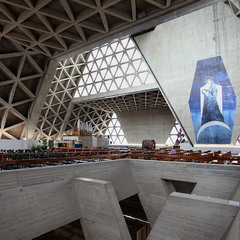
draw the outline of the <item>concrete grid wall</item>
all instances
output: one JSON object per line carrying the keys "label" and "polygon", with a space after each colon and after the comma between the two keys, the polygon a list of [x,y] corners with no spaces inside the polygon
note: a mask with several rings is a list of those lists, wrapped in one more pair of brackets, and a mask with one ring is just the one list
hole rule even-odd
{"label": "concrete grid wall", "polygon": [[240,19],[235,16],[229,6],[223,3],[219,3],[157,26],[154,31],[141,35],[135,38],[136,41],[167,97],[189,137],[194,144],[196,143],[194,131],[188,102],[196,68],[197,61],[217,56],[221,56],[224,64],[237,97],[237,103],[231,144],[235,143],[240,132],[240,103],[239,99],[240,93],[240,83],[239,79],[240,73]]}

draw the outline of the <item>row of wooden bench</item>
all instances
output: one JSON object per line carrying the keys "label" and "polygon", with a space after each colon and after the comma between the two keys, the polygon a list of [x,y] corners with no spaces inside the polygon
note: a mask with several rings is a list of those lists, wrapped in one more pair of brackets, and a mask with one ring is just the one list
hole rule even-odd
{"label": "row of wooden bench", "polygon": [[232,156],[231,151],[226,152],[222,153],[221,151],[217,151],[213,152],[209,151],[193,151],[189,150],[185,151],[180,150],[168,151],[164,150],[156,151],[144,151],[138,150],[134,151],[134,150],[130,152],[129,151],[129,156],[134,159],[147,159],[152,160],[173,161],[189,162],[204,163],[226,164],[231,164],[240,165],[240,156]]}
{"label": "row of wooden bench", "polygon": [[225,152],[217,151],[213,152],[209,151],[195,151],[187,150],[189,151],[177,150],[153,150],[149,151],[142,149],[132,149],[110,148],[112,149],[104,148],[100,149],[94,148],[96,149],[71,149],[71,151],[62,151],[62,149],[56,149],[51,152],[27,153],[16,153],[0,154],[0,165],[17,164],[22,164],[31,162],[62,161],[83,159],[94,158],[104,158],[112,160],[115,159],[127,158],[134,159],[157,160],[166,161],[193,162],[200,163],[232,164],[235,165],[240,165],[240,156],[232,156],[231,152]]}

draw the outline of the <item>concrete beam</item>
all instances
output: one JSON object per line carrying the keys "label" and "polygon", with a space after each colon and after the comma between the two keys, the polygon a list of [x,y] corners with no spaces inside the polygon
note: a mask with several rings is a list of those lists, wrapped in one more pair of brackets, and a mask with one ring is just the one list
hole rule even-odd
{"label": "concrete beam", "polygon": [[170,195],[151,232],[148,238],[150,240],[174,240],[178,239],[191,240],[217,240],[221,239],[240,209],[240,202],[230,201],[202,196],[179,193],[174,192]]}
{"label": "concrete beam", "polygon": [[75,181],[75,188],[79,203],[80,211],[81,215],[81,219],[80,219],[84,234],[86,240],[94,240],[98,239],[111,240],[115,239],[118,240],[131,240],[131,238],[119,204],[116,194],[111,182],[94,179],[86,178],[76,178]]}
{"label": "concrete beam", "polygon": [[38,121],[43,107],[49,90],[51,84],[55,73],[57,68],[58,62],[54,61],[55,60],[50,60],[50,61],[48,64],[47,71],[46,69],[45,74],[42,80],[42,84],[41,85],[38,93],[32,110],[31,111],[31,115],[30,115],[28,124],[27,129],[28,134],[27,138],[30,139],[32,139],[34,135],[35,130],[37,126]]}
{"label": "concrete beam", "polygon": [[66,130],[67,125],[69,121],[70,117],[71,116],[74,105],[71,101],[71,103],[69,105],[68,109],[63,122],[60,129],[57,139],[57,140],[61,140],[63,137],[63,135]]}
{"label": "concrete beam", "polygon": [[106,98],[112,98],[120,96],[129,95],[143,92],[150,91],[159,90],[159,87],[157,83],[158,82],[150,84],[144,85],[143,85],[135,87],[129,88],[120,89],[115,91],[110,91],[102,93],[92,95],[84,96],[77,98],[75,98],[71,101],[74,103],[80,103],[85,102],[94,101]]}

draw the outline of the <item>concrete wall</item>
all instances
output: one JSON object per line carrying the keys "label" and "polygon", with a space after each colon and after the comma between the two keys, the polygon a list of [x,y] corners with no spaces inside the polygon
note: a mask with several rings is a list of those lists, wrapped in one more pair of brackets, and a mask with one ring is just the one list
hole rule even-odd
{"label": "concrete wall", "polygon": [[74,179],[80,177],[90,177],[102,180],[110,181],[114,188],[119,201],[137,193],[137,188],[133,179],[127,162],[121,161],[115,161],[111,162],[106,162],[91,164],[83,164],[67,166],[48,167],[15,171],[10,171],[0,172],[0,200],[1,204],[0,213],[0,238],[6,240],[22,240],[31,239],[78,219],[81,217],[76,193],[74,187]]}
{"label": "concrete wall", "polygon": [[107,138],[103,138],[91,136],[80,136],[79,140],[80,138],[81,142],[82,140],[83,146],[92,147],[108,147],[109,145],[109,139]]}
{"label": "concrete wall", "polygon": [[215,198],[225,199],[229,200],[233,198],[233,194],[238,186],[240,179],[240,167],[219,165],[199,164],[190,164],[153,161],[133,160],[130,163],[132,173],[139,189],[139,196],[151,226],[153,226],[157,218],[164,206],[168,198],[169,194],[168,190],[166,189],[166,185],[163,179],[179,181],[184,181],[197,183],[192,193],[201,196],[207,196]]}
{"label": "concrete wall", "polygon": [[165,23],[156,27],[154,31],[141,35],[135,38],[136,41],[157,79],[190,139],[195,144],[196,142],[191,115],[188,103],[195,72],[197,61],[217,56],[221,56],[237,97],[237,103],[231,144],[235,144],[240,131],[240,102],[238,99],[240,95],[240,83],[239,79],[240,73],[240,19],[235,16],[229,6],[223,3],[219,3]]}
{"label": "concrete wall", "polygon": [[[227,233],[226,234],[226,239],[224,240],[240,240],[240,211],[239,211],[232,224],[229,228]],[[235,201],[236,201],[240,202],[240,182],[234,194],[233,195],[232,199]]]}
{"label": "concrete wall", "polygon": [[[0,235],[3,240],[24,240],[31,239],[80,218],[86,222],[91,222],[91,226],[82,224],[83,230],[88,239],[93,239],[100,231],[103,237],[99,239],[127,239],[126,227],[123,222],[118,202],[137,193],[152,227],[154,227],[164,208],[166,208],[170,193],[164,180],[188,181],[197,183],[191,195],[193,205],[198,203],[194,196],[204,197],[205,201],[210,201],[214,207],[224,200],[234,205],[234,212],[226,207],[224,217],[226,223],[233,222],[226,231],[221,232],[229,239],[239,240],[239,215],[236,215],[239,208],[239,200],[240,166],[233,166],[171,162],[167,162],[144,160],[127,160],[122,160],[72,165],[19,170],[0,171]],[[198,225],[198,231],[214,234],[212,227]],[[190,214],[192,219],[197,216],[196,212],[186,214],[181,210],[183,219]],[[211,209],[203,206],[198,211],[211,213]],[[162,239],[160,233],[157,238],[150,238],[155,240]],[[169,230],[163,234],[171,235],[172,231]],[[191,228],[184,226],[186,232]],[[90,182],[84,178],[91,178]],[[194,238],[183,238],[189,240]]]}
{"label": "concrete wall", "polygon": [[[104,137],[87,136],[79,136],[81,137],[75,136],[63,136],[63,140],[66,141],[72,140],[77,141],[78,141],[78,137],[82,143],[84,147],[108,147],[109,145],[109,139]],[[57,141],[53,142],[56,143],[57,143]],[[57,145],[56,146],[57,148]]]}
{"label": "concrete wall", "polygon": [[168,108],[161,108],[163,109],[152,110],[125,112],[117,112],[118,119],[121,124],[123,131],[128,142],[128,144],[141,144],[143,139],[155,140],[157,144],[165,144],[175,123],[175,119],[171,112]]}
{"label": "concrete wall", "polygon": [[80,141],[82,141],[83,145],[83,146],[92,147],[97,147],[97,138],[93,136],[80,136]]}
{"label": "concrete wall", "polygon": [[36,145],[40,143],[36,140],[20,140],[0,139],[0,149],[7,150],[11,149],[14,150],[23,149],[21,150],[26,149],[31,149],[32,144],[33,145]]}
{"label": "concrete wall", "polygon": [[109,139],[108,138],[100,137],[98,138],[97,139],[97,147],[109,147]]}

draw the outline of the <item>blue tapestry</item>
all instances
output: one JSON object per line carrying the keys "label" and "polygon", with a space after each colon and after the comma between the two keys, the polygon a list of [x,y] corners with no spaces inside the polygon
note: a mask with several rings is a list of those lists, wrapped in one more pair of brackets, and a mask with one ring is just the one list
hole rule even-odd
{"label": "blue tapestry", "polygon": [[189,105],[197,144],[229,144],[231,141],[236,105],[236,96],[225,68],[221,56],[210,58],[198,61],[195,73],[190,96],[189,101]]}

